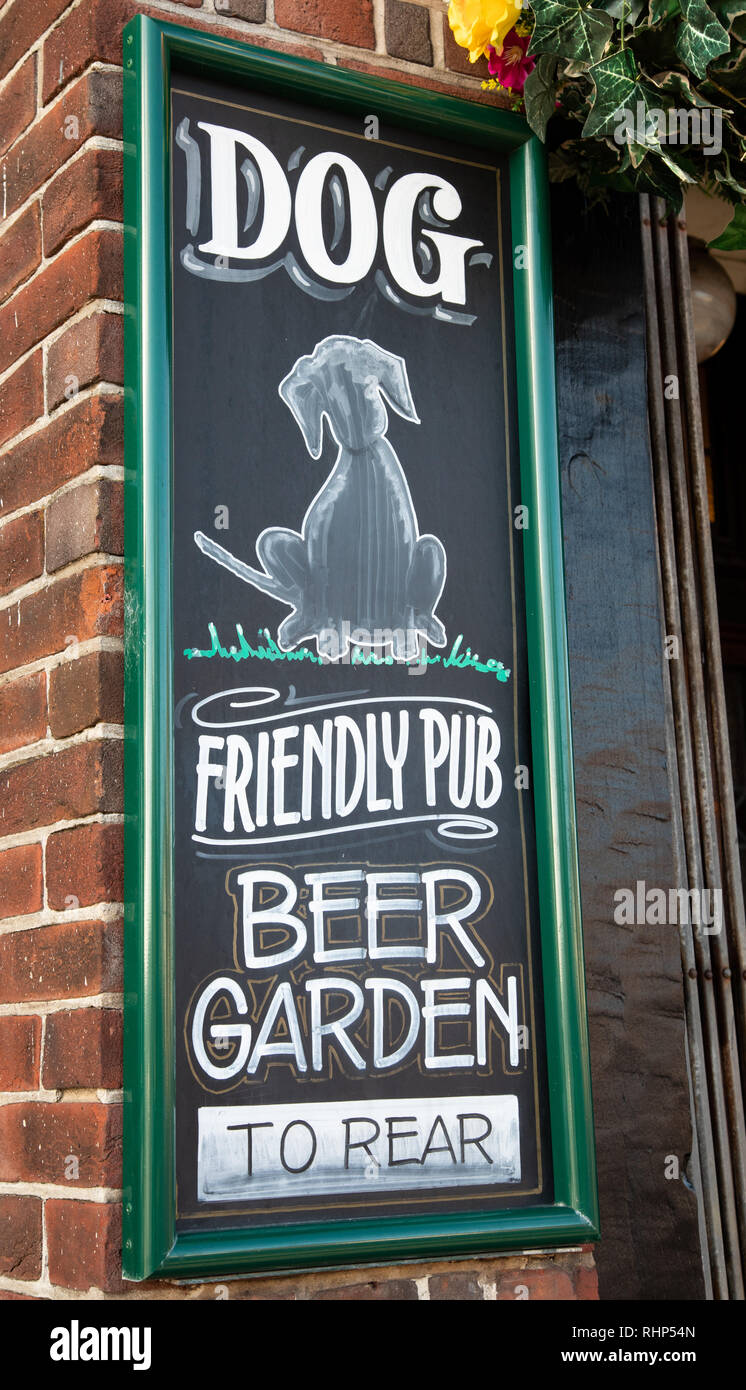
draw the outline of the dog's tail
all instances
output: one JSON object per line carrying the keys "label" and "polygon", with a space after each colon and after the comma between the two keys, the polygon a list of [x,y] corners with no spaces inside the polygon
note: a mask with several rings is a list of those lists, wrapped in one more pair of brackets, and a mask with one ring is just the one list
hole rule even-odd
{"label": "dog's tail", "polygon": [[249,583],[258,589],[284,602],[290,602],[289,590],[273,577],[242,562],[227,550],[200,531],[194,533],[195,542],[202,552],[245,582]]}

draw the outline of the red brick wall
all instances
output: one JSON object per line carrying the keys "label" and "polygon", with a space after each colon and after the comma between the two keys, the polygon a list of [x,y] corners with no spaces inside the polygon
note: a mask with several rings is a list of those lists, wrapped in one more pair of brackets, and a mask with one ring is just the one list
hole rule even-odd
{"label": "red brick wall", "polygon": [[[182,1296],[176,1282],[123,1287],[120,1276],[122,913],[122,227],[121,29],[138,9],[271,47],[490,101],[481,90],[483,62],[473,67],[451,40],[441,0],[227,0],[0,0],[0,1091],[0,1298],[120,1295],[166,1298]],[[597,1297],[592,1254],[576,1252],[403,1268],[203,1285],[189,1297],[361,1299],[576,1299]]]}

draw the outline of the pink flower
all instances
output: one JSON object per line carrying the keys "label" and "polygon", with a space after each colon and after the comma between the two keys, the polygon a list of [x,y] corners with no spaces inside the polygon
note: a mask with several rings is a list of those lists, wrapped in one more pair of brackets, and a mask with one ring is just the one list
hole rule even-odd
{"label": "pink flower", "polygon": [[520,35],[514,27],[506,36],[500,53],[491,45],[487,50],[489,73],[496,77],[503,88],[518,93],[522,92],[527,78],[535,66],[535,58],[525,56],[530,42],[530,34]]}

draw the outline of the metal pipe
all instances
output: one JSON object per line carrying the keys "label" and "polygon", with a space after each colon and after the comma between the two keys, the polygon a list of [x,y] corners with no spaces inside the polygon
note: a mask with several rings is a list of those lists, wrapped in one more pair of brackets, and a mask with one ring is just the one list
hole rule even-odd
{"label": "metal pipe", "polygon": [[[688,474],[679,391],[664,393],[677,550],[680,557],[679,586],[687,667],[701,837],[707,888],[722,890],[720,847],[712,773],[713,761],[704,677],[697,565],[694,551]],[[742,1253],[746,1251],[746,1130],[727,935],[721,931],[711,935],[712,970],[700,983],[701,989],[714,991],[720,1022],[719,1058],[722,1068],[730,1133],[730,1151],[737,1197],[736,1214]],[[669,219],[662,201],[658,200],[659,225],[654,238],[664,376],[681,380],[669,251]],[[739,1261],[739,1279],[743,1298],[743,1259]]]}
{"label": "metal pipe", "polygon": [[[663,404],[663,374],[661,366],[649,198],[643,194],[640,200],[645,306],[648,406],[661,593],[666,634],[680,635],[681,630]],[[709,1090],[697,979],[698,975],[690,925],[679,922],[694,1127],[700,1162],[700,1208],[704,1209],[705,1258],[715,1299],[722,1300],[729,1298],[721,1219]],[[693,805],[694,785],[685,679],[680,662],[662,662],[671,727],[667,727],[668,758],[672,792],[672,820],[674,863],[677,884],[701,880],[701,860],[696,820],[683,814],[686,788],[686,805]]]}
{"label": "metal pipe", "polygon": [[740,1018],[741,1068],[746,1064],[746,924],[724,685],[718,611],[709,516],[709,505],[691,295],[691,284],[685,223],[678,218],[673,228],[674,265],[678,292],[676,297],[683,372],[684,401],[690,469],[692,506],[699,565],[706,666],[710,696],[712,739],[714,749],[727,908],[728,941],[737,965],[732,981]]}

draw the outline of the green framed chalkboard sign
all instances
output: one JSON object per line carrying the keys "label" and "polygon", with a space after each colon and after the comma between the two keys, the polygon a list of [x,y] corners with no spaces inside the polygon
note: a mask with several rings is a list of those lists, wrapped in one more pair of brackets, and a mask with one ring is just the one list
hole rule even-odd
{"label": "green framed chalkboard sign", "polygon": [[207,1276],[434,1258],[585,1242],[598,1235],[577,858],[554,389],[549,236],[543,153],[519,116],[137,17],[124,29],[126,365],[125,1276]]}

